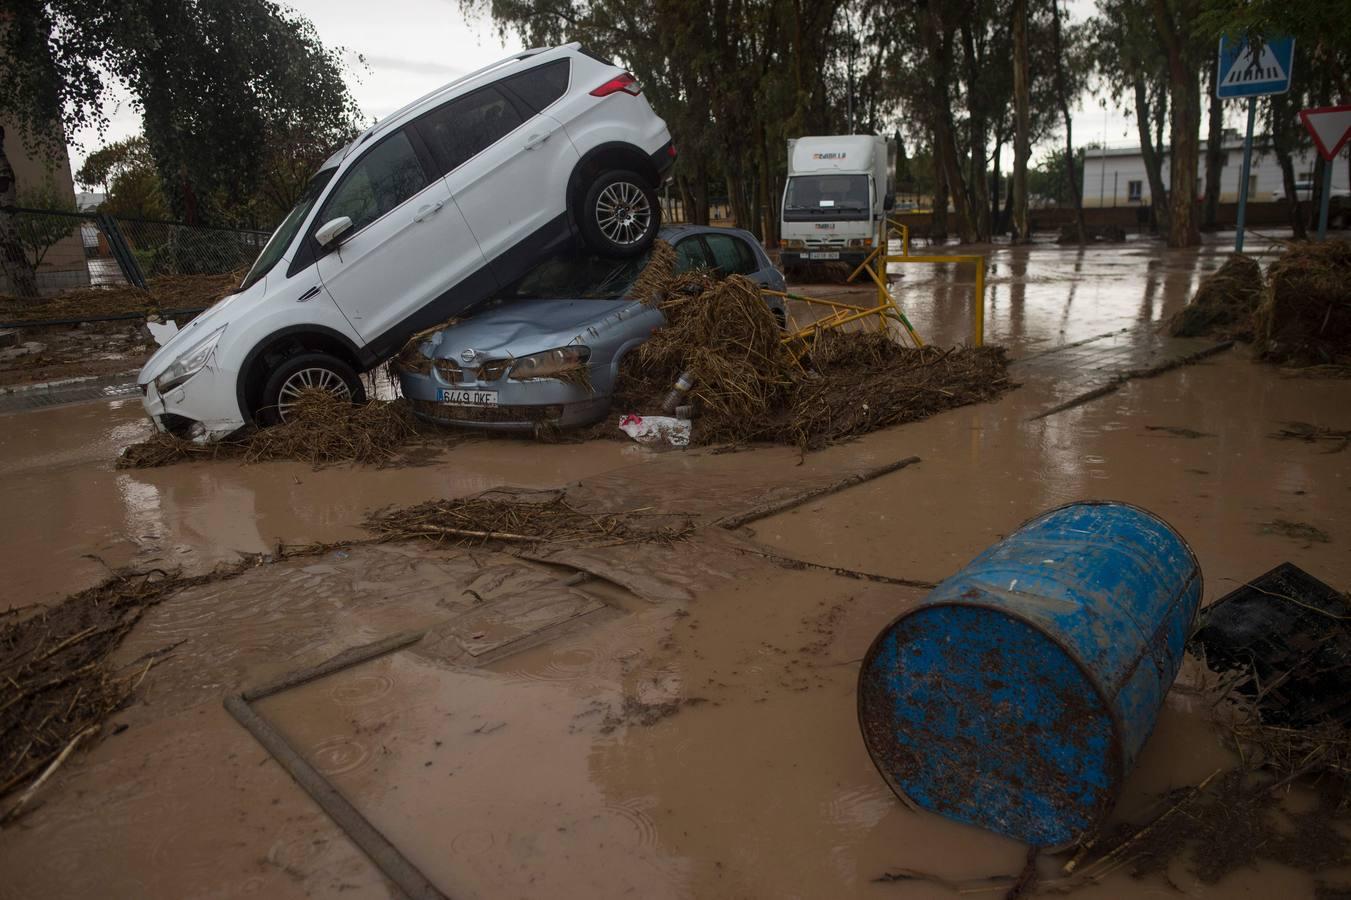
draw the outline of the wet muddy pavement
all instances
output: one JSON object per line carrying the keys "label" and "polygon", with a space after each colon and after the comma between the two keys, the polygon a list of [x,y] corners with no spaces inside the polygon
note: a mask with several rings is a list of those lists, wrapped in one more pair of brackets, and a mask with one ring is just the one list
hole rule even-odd
{"label": "wet muddy pavement", "polygon": [[[711,524],[679,543],[519,554],[407,544],[356,547],[250,569],[238,578],[190,589],[148,612],[116,654],[123,664],[173,646],[112,725],[127,727],[74,758],[43,790],[40,807],[0,833],[0,897],[393,896],[393,887],[221,706],[222,696],[398,631],[426,630],[418,644],[258,701],[255,708],[448,897],[954,897],[941,884],[876,880],[907,867],[954,879],[1018,873],[1023,845],[901,806],[870,763],[854,722],[857,663],[878,630],[923,595],[917,588],[777,565],[765,553],[904,579],[938,581],[1034,513],[1071,500],[1107,497],[1145,505],[1179,529],[1200,557],[1209,601],[1286,559],[1339,587],[1351,584],[1351,451],[1270,437],[1290,420],[1347,429],[1351,382],[1284,378],[1237,347],[1045,418],[1032,417],[1115,376],[1207,345],[1162,341],[1154,333],[1222,252],[1163,254],[1130,245],[1120,250],[996,252],[986,340],[1009,344],[1023,387],[995,403],[966,407],[801,458],[789,449],[654,454],[616,442],[547,446],[515,441],[468,441],[419,466],[384,470],[202,462],[134,473],[113,470],[111,453],[144,434],[137,402],[92,403],[0,417],[0,561],[7,574],[2,606],[51,602],[98,579],[107,565],[183,565],[192,571],[276,544],[353,538],[366,511],[509,484],[539,488],[571,483],[618,508],[656,507],[704,523],[912,455],[921,462],[729,532]],[[1128,783],[1118,815],[1128,817],[1233,761],[1183,677]],[[1313,875],[1264,862],[1203,885],[1180,861],[1163,878],[1132,880],[1124,868],[1078,896],[1311,897]],[[905,306],[926,338],[960,340],[968,307],[960,282],[918,271],[901,280]],[[1313,526],[1293,539],[1279,522]],[[1334,883],[1351,881],[1345,869],[1318,876]]]}

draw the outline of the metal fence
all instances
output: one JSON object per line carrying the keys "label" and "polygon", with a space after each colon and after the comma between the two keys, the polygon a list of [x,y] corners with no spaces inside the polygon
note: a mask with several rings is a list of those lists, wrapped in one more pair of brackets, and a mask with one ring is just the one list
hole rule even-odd
{"label": "metal fence", "polygon": [[[123,284],[145,287],[147,279],[167,275],[224,274],[250,266],[269,238],[267,231],[237,230],[171,222],[114,217],[103,213],[13,208],[5,210],[21,248],[34,268],[40,293],[47,294],[78,287]],[[9,286],[0,283],[0,292],[7,292]]]}

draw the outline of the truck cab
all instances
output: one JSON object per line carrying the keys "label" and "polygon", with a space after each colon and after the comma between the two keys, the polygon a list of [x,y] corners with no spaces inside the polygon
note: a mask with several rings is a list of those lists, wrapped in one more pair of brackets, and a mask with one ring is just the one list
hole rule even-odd
{"label": "truck cab", "polygon": [[838,136],[811,136],[788,140],[788,175],[783,196],[781,230],[782,265],[789,266],[828,262],[861,263],[872,250],[878,235],[880,222],[891,205],[888,150],[885,138],[874,135],[842,135]]}

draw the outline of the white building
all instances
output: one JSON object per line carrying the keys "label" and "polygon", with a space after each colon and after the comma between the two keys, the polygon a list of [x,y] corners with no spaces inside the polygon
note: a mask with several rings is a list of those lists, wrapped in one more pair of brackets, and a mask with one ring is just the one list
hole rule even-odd
{"label": "white building", "polygon": [[[1086,148],[1084,164],[1083,199],[1085,207],[1112,206],[1149,206],[1150,188],[1143,157],[1138,146],[1118,148]],[[1283,177],[1274,151],[1262,149],[1267,140],[1255,135],[1249,189],[1249,202],[1269,202],[1283,194]],[[1236,132],[1226,131],[1224,143],[1226,158],[1221,174],[1221,202],[1237,202],[1243,155],[1243,140]],[[1315,154],[1310,151],[1295,157],[1295,177],[1297,182],[1313,180]],[[1343,155],[1333,162],[1333,188],[1348,189],[1348,168]],[[1207,141],[1201,140],[1198,158],[1197,199],[1204,195],[1205,153]],[[1161,175],[1166,188],[1170,183],[1170,162],[1165,150]]]}

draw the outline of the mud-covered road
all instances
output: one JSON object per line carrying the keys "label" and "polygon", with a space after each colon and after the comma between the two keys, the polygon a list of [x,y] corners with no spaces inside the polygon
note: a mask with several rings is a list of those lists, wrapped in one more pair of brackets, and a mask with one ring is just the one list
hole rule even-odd
{"label": "mud-covered road", "polygon": [[[114,470],[115,453],[147,432],[134,397],[0,414],[0,610],[53,603],[120,566],[179,566],[192,573],[278,544],[361,538],[360,522],[371,509],[476,493],[501,484],[540,489],[569,484],[617,508],[672,512],[706,526],[677,544],[523,553],[404,544],[360,546],[253,568],[238,577],[190,589],[147,612],[116,654],[123,664],[170,646],[104,740],[77,754],[43,789],[38,806],[0,834],[0,897],[391,897],[394,888],[220,705],[224,695],[398,631],[427,630],[416,645],[257,702],[257,709],[448,897],[953,897],[940,883],[884,879],[908,868],[955,880],[1019,873],[1027,850],[1015,842],[903,807],[873,768],[856,728],[854,687],[859,659],[879,629],[923,595],[919,588],[776,564],[773,555],[901,579],[939,581],[1034,513],[1075,499],[1112,498],[1139,504],[1168,519],[1196,549],[1210,602],[1286,559],[1340,588],[1351,586],[1351,450],[1272,437],[1288,421],[1351,429],[1351,381],[1287,378],[1236,347],[1045,418],[1034,417],[1125,372],[1189,355],[1215,342],[1164,340],[1158,328],[1225,257],[1222,247],[1171,253],[1133,243],[1118,248],[993,250],[986,341],[1008,346],[1021,387],[993,403],[966,407],[802,457],[788,448],[656,453],[615,441],[552,445],[510,440],[466,440],[416,466],[381,469],[201,461],[155,470]],[[1196,692],[1201,670],[1190,664],[1170,696],[1115,816],[1125,822],[1235,760]],[[1126,866],[1076,897],[1312,897],[1315,881],[1351,882],[1351,866],[1314,873],[1259,860],[1206,884],[1180,859],[1162,875],[1133,880]],[[909,266],[896,286],[918,331],[940,345],[968,337],[970,272]],[[911,455],[921,462],[729,532],[708,522]],[[1290,809],[1311,807],[1313,796],[1299,787],[1282,799]],[[1292,539],[1275,522],[1314,528]],[[1065,860],[1042,859],[1046,878]]]}

